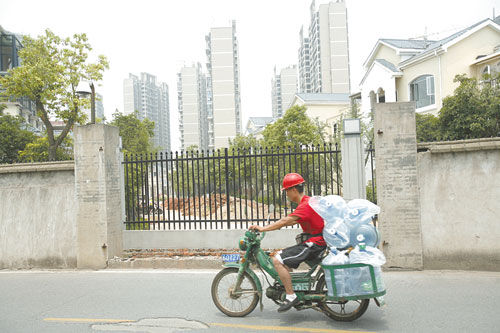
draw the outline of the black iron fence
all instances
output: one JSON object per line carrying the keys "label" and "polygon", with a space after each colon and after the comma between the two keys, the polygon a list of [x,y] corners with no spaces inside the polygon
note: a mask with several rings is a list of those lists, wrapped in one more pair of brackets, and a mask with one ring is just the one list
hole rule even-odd
{"label": "black iron fence", "polygon": [[365,171],[368,167],[369,172],[365,172],[368,176],[366,190],[366,198],[372,202],[376,204],[377,202],[376,188],[375,167],[375,150],[371,141],[367,149],[366,148],[365,167]]}
{"label": "black iron fence", "polygon": [[208,152],[196,151],[169,153],[159,153],[144,155],[128,155],[124,157],[126,208],[126,229],[166,230],[173,229],[235,229],[246,228],[252,224],[264,224],[269,213],[268,206],[273,203],[275,209],[271,214],[271,221],[275,221],[290,213],[294,208],[281,190],[281,182],[284,175],[290,172],[299,172],[306,181],[306,192],[310,195],[342,194],[341,180],[340,151],[336,145],[325,145],[282,148],[257,148],[232,150],[226,149]]}

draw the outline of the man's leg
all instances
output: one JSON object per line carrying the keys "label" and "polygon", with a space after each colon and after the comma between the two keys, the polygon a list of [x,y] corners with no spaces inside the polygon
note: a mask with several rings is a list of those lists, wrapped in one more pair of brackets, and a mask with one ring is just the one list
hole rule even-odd
{"label": "man's leg", "polygon": [[274,257],[273,258],[273,263],[276,270],[285,289],[286,296],[284,301],[278,309],[278,312],[283,312],[288,310],[295,305],[299,303],[299,300],[297,296],[294,292],[292,285],[292,281],[290,272],[290,268],[284,264],[278,259],[279,255]]}
{"label": "man's leg", "polygon": [[286,294],[290,295],[294,294],[293,288],[292,286],[291,275],[287,267],[283,264],[275,257],[273,257],[273,263],[276,270],[282,282],[285,289]]}

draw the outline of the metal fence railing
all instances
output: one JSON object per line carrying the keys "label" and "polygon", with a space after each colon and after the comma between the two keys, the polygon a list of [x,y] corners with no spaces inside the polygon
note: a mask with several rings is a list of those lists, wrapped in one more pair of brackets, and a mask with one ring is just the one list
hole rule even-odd
{"label": "metal fence railing", "polygon": [[124,156],[126,211],[126,228],[130,230],[213,229],[241,229],[253,224],[264,224],[268,214],[268,205],[273,204],[276,208],[271,214],[271,221],[276,221],[294,210],[281,189],[281,182],[284,175],[290,172],[299,172],[306,181],[305,191],[309,195],[342,194],[341,181],[340,152],[337,145],[307,146],[283,148],[257,148],[232,150],[226,149],[214,151],[196,151]]}

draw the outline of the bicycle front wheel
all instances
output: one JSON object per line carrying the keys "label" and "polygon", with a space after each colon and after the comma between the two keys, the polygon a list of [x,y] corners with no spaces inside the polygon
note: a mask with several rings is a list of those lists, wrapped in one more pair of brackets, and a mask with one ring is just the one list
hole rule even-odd
{"label": "bicycle front wheel", "polygon": [[235,289],[238,276],[238,269],[234,267],[225,268],[216,275],[212,283],[211,291],[213,302],[220,311],[229,316],[234,317],[242,317],[247,315],[253,311],[257,305],[259,298],[257,287],[255,282],[251,276],[246,272],[243,274],[242,281],[239,288]]}

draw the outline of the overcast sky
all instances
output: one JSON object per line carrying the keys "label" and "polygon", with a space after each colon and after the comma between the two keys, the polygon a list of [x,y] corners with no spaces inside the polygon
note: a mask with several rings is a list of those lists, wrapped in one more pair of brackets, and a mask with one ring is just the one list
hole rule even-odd
{"label": "overcast sky", "polygon": [[[271,80],[274,66],[280,68],[296,63],[299,44],[299,30],[302,25],[307,29],[310,19],[309,8],[311,0],[194,0],[172,1],[168,0],[114,1],[110,0],[52,1],[2,0],[0,4],[0,26],[9,31],[37,36],[47,28],[62,36],[86,32],[95,53],[107,55],[111,68],[106,72],[101,87],[96,90],[103,95],[106,118],[110,119],[115,109],[123,110],[123,80],[130,73],[148,72],[169,85],[173,150],[179,148],[176,75],[182,65],[197,62],[206,63],[205,46],[205,36],[213,26],[230,26],[231,20],[236,20],[237,37],[239,42],[241,93],[243,120],[243,128],[249,116],[271,116]],[[500,0],[412,0],[346,0],[348,11],[348,24],[352,91],[355,92],[363,74],[362,65],[378,38],[411,38],[423,35],[426,29],[430,39],[442,38],[483,19],[492,17],[494,7],[500,16]]]}

